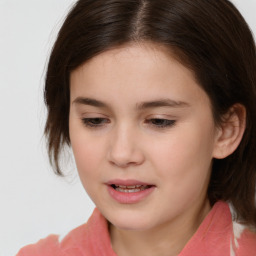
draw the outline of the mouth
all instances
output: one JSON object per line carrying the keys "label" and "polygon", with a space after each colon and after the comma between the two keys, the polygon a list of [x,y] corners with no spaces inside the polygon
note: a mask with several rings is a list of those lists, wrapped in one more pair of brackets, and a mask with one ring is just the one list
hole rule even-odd
{"label": "mouth", "polygon": [[142,201],[152,194],[156,187],[155,185],[150,184],[136,180],[124,180],[116,179],[110,181],[106,184],[108,187],[108,192],[111,197],[116,201],[119,203],[124,204],[133,204],[138,203]]}
{"label": "mouth", "polygon": [[129,185],[127,186],[125,185],[111,184],[111,187],[117,191],[125,193],[134,193],[143,191],[152,187],[154,186],[152,185]]}

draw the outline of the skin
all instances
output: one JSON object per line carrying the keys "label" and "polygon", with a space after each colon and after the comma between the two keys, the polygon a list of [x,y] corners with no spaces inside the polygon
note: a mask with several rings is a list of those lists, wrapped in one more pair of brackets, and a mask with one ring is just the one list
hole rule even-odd
{"label": "skin", "polygon": [[[69,126],[71,143],[81,181],[85,189],[97,207],[110,223],[110,234],[113,248],[119,256],[134,255],[157,255],[166,256],[177,255],[195,232],[199,225],[210,210],[207,192],[210,177],[212,160],[214,156],[219,154],[219,144],[220,130],[215,127],[209,98],[199,85],[192,72],[180,63],[165,49],[150,43],[131,44],[104,52],[88,61],[71,73],[70,82],[71,97]],[[106,182],[114,179],[134,179],[155,185],[154,191],[141,201],[133,204],[122,204],[114,200],[108,193]],[[145,106],[144,102],[164,101],[166,104],[149,104]],[[97,100],[102,104],[91,100],[80,100],[83,98]]]}

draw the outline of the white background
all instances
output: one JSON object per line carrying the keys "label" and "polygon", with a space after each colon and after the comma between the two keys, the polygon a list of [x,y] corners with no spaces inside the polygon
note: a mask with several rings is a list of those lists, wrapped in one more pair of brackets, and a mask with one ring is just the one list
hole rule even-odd
{"label": "white background", "polygon": [[[43,132],[45,117],[45,109],[43,103],[43,85],[46,60],[59,28],[67,11],[75,0],[0,0],[0,172],[1,176],[0,181],[0,256],[12,256],[24,245],[35,242],[51,233],[63,234],[86,221],[90,215],[94,207],[81,186],[74,167],[70,169],[70,174],[64,179],[54,175],[49,165],[45,150]],[[256,0],[233,0],[244,16],[256,35]]]}

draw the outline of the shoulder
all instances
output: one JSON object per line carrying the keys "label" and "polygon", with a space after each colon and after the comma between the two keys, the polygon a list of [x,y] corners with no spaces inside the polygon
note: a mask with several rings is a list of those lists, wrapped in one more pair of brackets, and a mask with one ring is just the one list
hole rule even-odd
{"label": "shoulder", "polygon": [[[16,256],[70,256],[68,255],[77,256],[82,256],[85,252],[89,255],[110,255],[111,250],[111,245],[108,230],[108,223],[98,210],[97,208],[96,208],[86,224],[84,224],[70,231],[67,235],[62,238],[56,235],[51,235],[45,238],[40,240],[35,244],[30,245],[26,246],[20,250]],[[109,254],[104,254],[105,252],[109,252]]]}
{"label": "shoulder", "polygon": [[35,244],[28,245],[21,249],[16,256],[48,256],[52,255],[53,256],[58,255],[59,249],[59,245],[58,236],[56,235],[51,235],[46,238],[40,240]]}
{"label": "shoulder", "polygon": [[62,239],[60,236],[56,235],[50,235],[47,237],[38,241],[38,242],[34,244],[28,245],[21,249],[16,256],[64,256],[69,255],[68,253],[72,248],[72,256],[78,256],[82,255],[80,252],[79,248],[79,244],[82,238],[86,233],[86,224],[84,224],[80,226],[71,231]]}
{"label": "shoulder", "polygon": [[252,231],[247,227],[239,223],[235,222],[233,222],[234,242],[233,246],[234,250],[234,255],[242,256],[244,255],[248,256],[252,256],[256,255],[256,232],[254,231]]}

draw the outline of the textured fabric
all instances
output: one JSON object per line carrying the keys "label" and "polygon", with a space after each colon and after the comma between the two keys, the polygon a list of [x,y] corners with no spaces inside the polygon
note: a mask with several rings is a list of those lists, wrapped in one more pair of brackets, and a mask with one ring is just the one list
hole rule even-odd
{"label": "textured fabric", "polygon": [[[194,235],[183,249],[179,256],[256,256],[256,234],[251,232],[243,226],[235,222],[232,222],[232,216],[228,204],[221,202],[217,202],[202,223]],[[117,256],[111,248],[111,243],[108,231],[108,223],[96,208],[87,223],[73,230],[59,242],[59,236],[53,235],[41,240],[37,244],[25,246],[16,256]]]}

